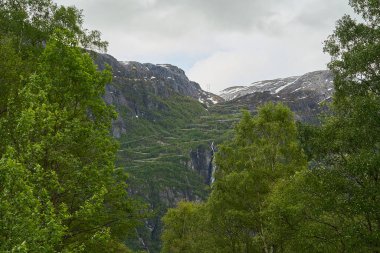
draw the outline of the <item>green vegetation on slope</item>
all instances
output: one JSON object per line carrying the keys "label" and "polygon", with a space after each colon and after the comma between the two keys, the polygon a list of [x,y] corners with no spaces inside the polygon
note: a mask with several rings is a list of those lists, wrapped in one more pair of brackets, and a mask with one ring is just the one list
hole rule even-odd
{"label": "green vegetation on slope", "polygon": [[[132,190],[145,202],[149,203],[152,212],[152,218],[148,220],[148,225],[139,229],[138,234],[152,253],[160,250],[161,218],[169,207],[173,207],[177,202],[184,199],[192,201],[205,199],[208,195],[207,175],[212,172],[206,171],[197,171],[191,161],[191,152],[202,152],[211,156],[211,143],[219,143],[228,138],[229,131],[237,120],[235,116],[225,117],[210,113],[203,105],[191,98],[178,95],[174,95],[167,98],[160,98],[152,93],[148,93],[150,98],[149,103],[160,103],[158,109],[147,109],[141,100],[136,103],[140,111],[150,111],[138,117],[129,108],[117,108],[125,113],[121,116],[126,119],[127,134],[120,139],[120,147],[118,155],[118,165],[126,170],[130,176],[128,181]],[[126,88],[124,94],[129,99],[133,99],[134,92]],[[144,248],[141,244],[135,243],[135,249]]]}

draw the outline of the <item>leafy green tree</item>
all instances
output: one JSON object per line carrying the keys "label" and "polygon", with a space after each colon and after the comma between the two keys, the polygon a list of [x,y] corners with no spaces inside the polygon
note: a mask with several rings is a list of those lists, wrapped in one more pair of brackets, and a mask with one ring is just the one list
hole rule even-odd
{"label": "leafy green tree", "polygon": [[336,116],[326,126],[325,134],[326,138],[330,138],[330,144],[327,150],[330,154],[327,164],[335,169],[339,175],[346,180],[346,185],[338,192],[341,197],[346,197],[346,201],[340,210],[349,218],[354,220],[349,228],[357,242],[352,251],[360,249],[375,252],[380,250],[380,184],[379,180],[380,172],[380,114],[380,77],[379,68],[380,60],[378,56],[380,49],[379,43],[380,7],[380,1],[351,0],[350,4],[358,15],[365,21],[360,23],[347,16],[339,20],[333,35],[327,40],[325,50],[333,57],[329,66],[336,77],[334,81],[336,92],[334,103]]}
{"label": "leafy green tree", "polygon": [[[109,71],[98,72],[89,55],[77,47],[67,47],[59,42],[55,41],[48,44],[41,58],[39,74],[31,77],[27,85],[20,91],[21,103],[16,103],[15,114],[10,116],[9,127],[9,145],[15,148],[17,159],[27,168],[32,171],[39,165],[44,170],[43,177],[34,183],[46,190],[57,213],[66,213],[62,222],[67,228],[62,244],[58,249],[73,249],[92,245],[97,243],[94,239],[104,240],[112,238],[110,232],[118,232],[115,237],[121,240],[125,239],[126,234],[134,224],[132,203],[128,200],[124,176],[116,173],[114,167],[115,153],[117,146],[109,133],[111,120],[114,115],[114,111],[104,103],[101,97],[105,82],[109,80]],[[114,178],[118,175],[122,178]]]}
{"label": "leafy green tree", "polygon": [[266,200],[274,185],[281,180],[286,180],[297,171],[305,168],[306,161],[297,141],[297,132],[293,114],[289,109],[282,105],[270,103],[260,108],[256,116],[251,117],[248,112],[244,112],[242,120],[236,127],[234,140],[222,146],[216,157],[217,168],[216,181],[213,186],[213,190],[209,199],[211,212],[216,224],[221,224],[219,233],[230,242],[230,252],[261,252],[259,251],[271,252],[275,246],[267,232],[267,221],[263,213],[266,207]]}
{"label": "leafy green tree", "polygon": [[333,171],[328,171],[324,168],[319,168],[312,171],[308,170],[297,173],[292,180],[280,182],[274,189],[268,200],[268,206],[265,212],[270,219],[269,230],[274,241],[279,245],[278,252],[368,252],[357,236],[353,225],[354,217],[350,217],[351,214],[341,212],[347,204],[347,200],[339,192],[344,190],[348,190],[347,180]]}
{"label": "leafy green tree", "polygon": [[163,217],[164,227],[164,231],[162,235],[163,244],[162,248],[162,252],[169,252],[173,253],[178,252],[186,252],[190,253],[203,252],[219,252],[215,246],[216,245],[215,237],[212,233],[209,217],[209,211],[207,206],[203,203],[203,204],[187,202],[180,202],[176,208],[169,209],[165,216]]}
{"label": "leafy green tree", "polygon": [[99,31],[89,31],[83,28],[83,16],[81,12],[74,7],[69,7],[59,6],[50,0],[0,0],[0,57],[1,61],[0,66],[3,71],[0,75],[0,86],[1,90],[0,99],[0,117],[6,112],[7,98],[17,99],[17,90],[27,78],[30,74],[35,72],[37,67],[36,63],[42,52],[45,48],[48,41],[53,38],[60,41],[68,46],[79,46],[83,48],[90,49],[106,50],[107,46],[107,42],[101,40]]}
{"label": "leafy green tree", "polygon": [[[30,171],[26,170],[24,166],[13,159],[12,156],[13,151],[9,151],[0,161],[0,228],[0,252],[53,252],[55,245],[59,243],[63,234],[65,233],[65,227],[60,223],[60,219],[55,212],[47,192],[41,189],[36,189],[30,179]],[[40,191],[37,199],[35,191]]]}
{"label": "leafy green tree", "polygon": [[[88,52],[80,47],[91,45],[104,46],[96,35],[82,30],[81,13],[74,8],[58,7],[50,1],[35,1],[0,1],[1,23],[7,24],[0,27],[0,56],[9,61],[1,62],[2,66],[7,67],[0,75],[0,86],[5,92],[0,94],[1,168],[3,172],[0,209],[5,211],[0,217],[4,225],[0,229],[2,251],[50,252],[129,252],[123,243],[136,226],[140,207],[127,194],[126,176],[122,170],[115,169],[114,164],[117,145],[110,135],[111,120],[115,117],[115,111],[102,100],[105,84],[111,80],[110,70],[98,71]],[[13,200],[7,199],[15,195],[14,191],[20,191],[20,195]],[[12,156],[8,159],[7,150],[12,150]],[[15,220],[9,215],[15,211]],[[35,235],[26,239],[26,233]],[[23,180],[26,184],[22,187],[19,180]],[[18,203],[24,199],[29,199],[24,203]]]}
{"label": "leafy green tree", "polygon": [[307,144],[310,161],[311,170],[296,177],[294,183],[279,185],[271,199],[270,211],[274,219],[273,225],[277,238],[287,238],[283,252],[303,251],[308,248],[308,252],[380,252],[380,185],[379,181],[380,169],[380,121],[379,50],[380,1],[351,0],[350,4],[364,22],[359,22],[347,15],[338,21],[334,33],[326,40],[325,49],[332,57],[329,66],[335,76],[334,85],[336,91],[332,108],[334,115],[328,119],[322,127],[308,132]]}
{"label": "leafy green tree", "polygon": [[75,41],[79,43],[81,47],[88,48],[94,47],[105,50],[107,46],[107,42],[100,40],[100,32],[96,31],[89,31],[83,28],[83,16],[80,10],[73,7],[58,6],[50,0],[0,0],[0,34],[11,37],[18,52],[24,57],[34,57],[39,54],[48,40],[54,35],[57,30],[74,35]]}

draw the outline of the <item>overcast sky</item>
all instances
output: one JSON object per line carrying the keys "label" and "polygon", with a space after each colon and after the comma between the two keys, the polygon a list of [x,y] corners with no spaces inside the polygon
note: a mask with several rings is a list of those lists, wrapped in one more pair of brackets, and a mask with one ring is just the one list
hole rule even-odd
{"label": "overcast sky", "polygon": [[210,86],[210,91],[215,92],[234,85],[247,85],[255,81],[303,74],[315,70],[325,69],[330,57],[322,52],[323,42],[333,30],[337,19],[346,13],[352,13],[347,0],[58,0],[57,3],[65,5],[75,5],[84,12],[86,28],[101,30],[104,39],[110,43],[108,53],[120,60],[129,60],[156,63],[169,63],[184,69],[190,79],[199,83],[205,90]]}

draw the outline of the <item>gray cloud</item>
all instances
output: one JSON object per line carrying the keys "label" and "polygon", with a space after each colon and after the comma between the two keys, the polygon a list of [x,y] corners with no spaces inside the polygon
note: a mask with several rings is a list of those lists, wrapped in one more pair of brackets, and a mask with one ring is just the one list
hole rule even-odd
{"label": "gray cloud", "polygon": [[264,6],[272,5],[275,0],[269,0],[265,1],[243,0],[236,1],[226,0],[134,0],[128,0],[124,1],[116,0],[100,1],[87,2],[85,6],[88,11],[100,12],[106,18],[118,21],[115,25],[132,22],[140,28],[153,28],[150,21],[161,21],[167,24],[166,19],[184,24],[189,23],[202,24],[202,26],[212,27],[220,29],[249,29],[254,25],[256,20],[269,15],[271,11]]}
{"label": "gray cloud", "polygon": [[154,36],[158,34],[167,37],[176,37],[184,35],[195,30],[199,31],[218,32],[249,32],[256,29],[258,30],[267,31],[273,26],[273,22],[278,19],[282,8],[286,8],[289,4],[297,1],[293,0],[282,1],[274,0],[196,0],[91,0],[84,0],[80,1],[68,0],[59,0],[58,2],[64,4],[73,4],[83,9],[88,23],[95,26],[109,30],[113,30],[137,33],[148,33]]}
{"label": "gray cloud", "polygon": [[345,13],[352,13],[348,5],[348,0],[200,0],[58,0],[58,4],[75,5],[84,11],[87,28],[100,30],[110,43],[109,52],[119,59],[158,63],[172,63],[186,70],[191,78],[205,85],[210,83],[213,91],[217,91],[230,85],[249,83],[256,80],[298,74],[308,71],[325,68],[329,56],[322,54],[322,43],[332,31],[336,20]]}

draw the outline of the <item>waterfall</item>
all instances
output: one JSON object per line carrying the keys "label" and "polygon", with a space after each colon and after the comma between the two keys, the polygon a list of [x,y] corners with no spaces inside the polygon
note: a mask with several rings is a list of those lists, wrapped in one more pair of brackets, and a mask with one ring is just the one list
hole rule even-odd
{"label": "waterfall", "polygon": [[211,150],[211,159],[209,165],[209,184],[211,185],[215,180],[214,175],[216,168],[213,163],[214,157],[216,150],[216,148],[213,141],[210,146]]}

